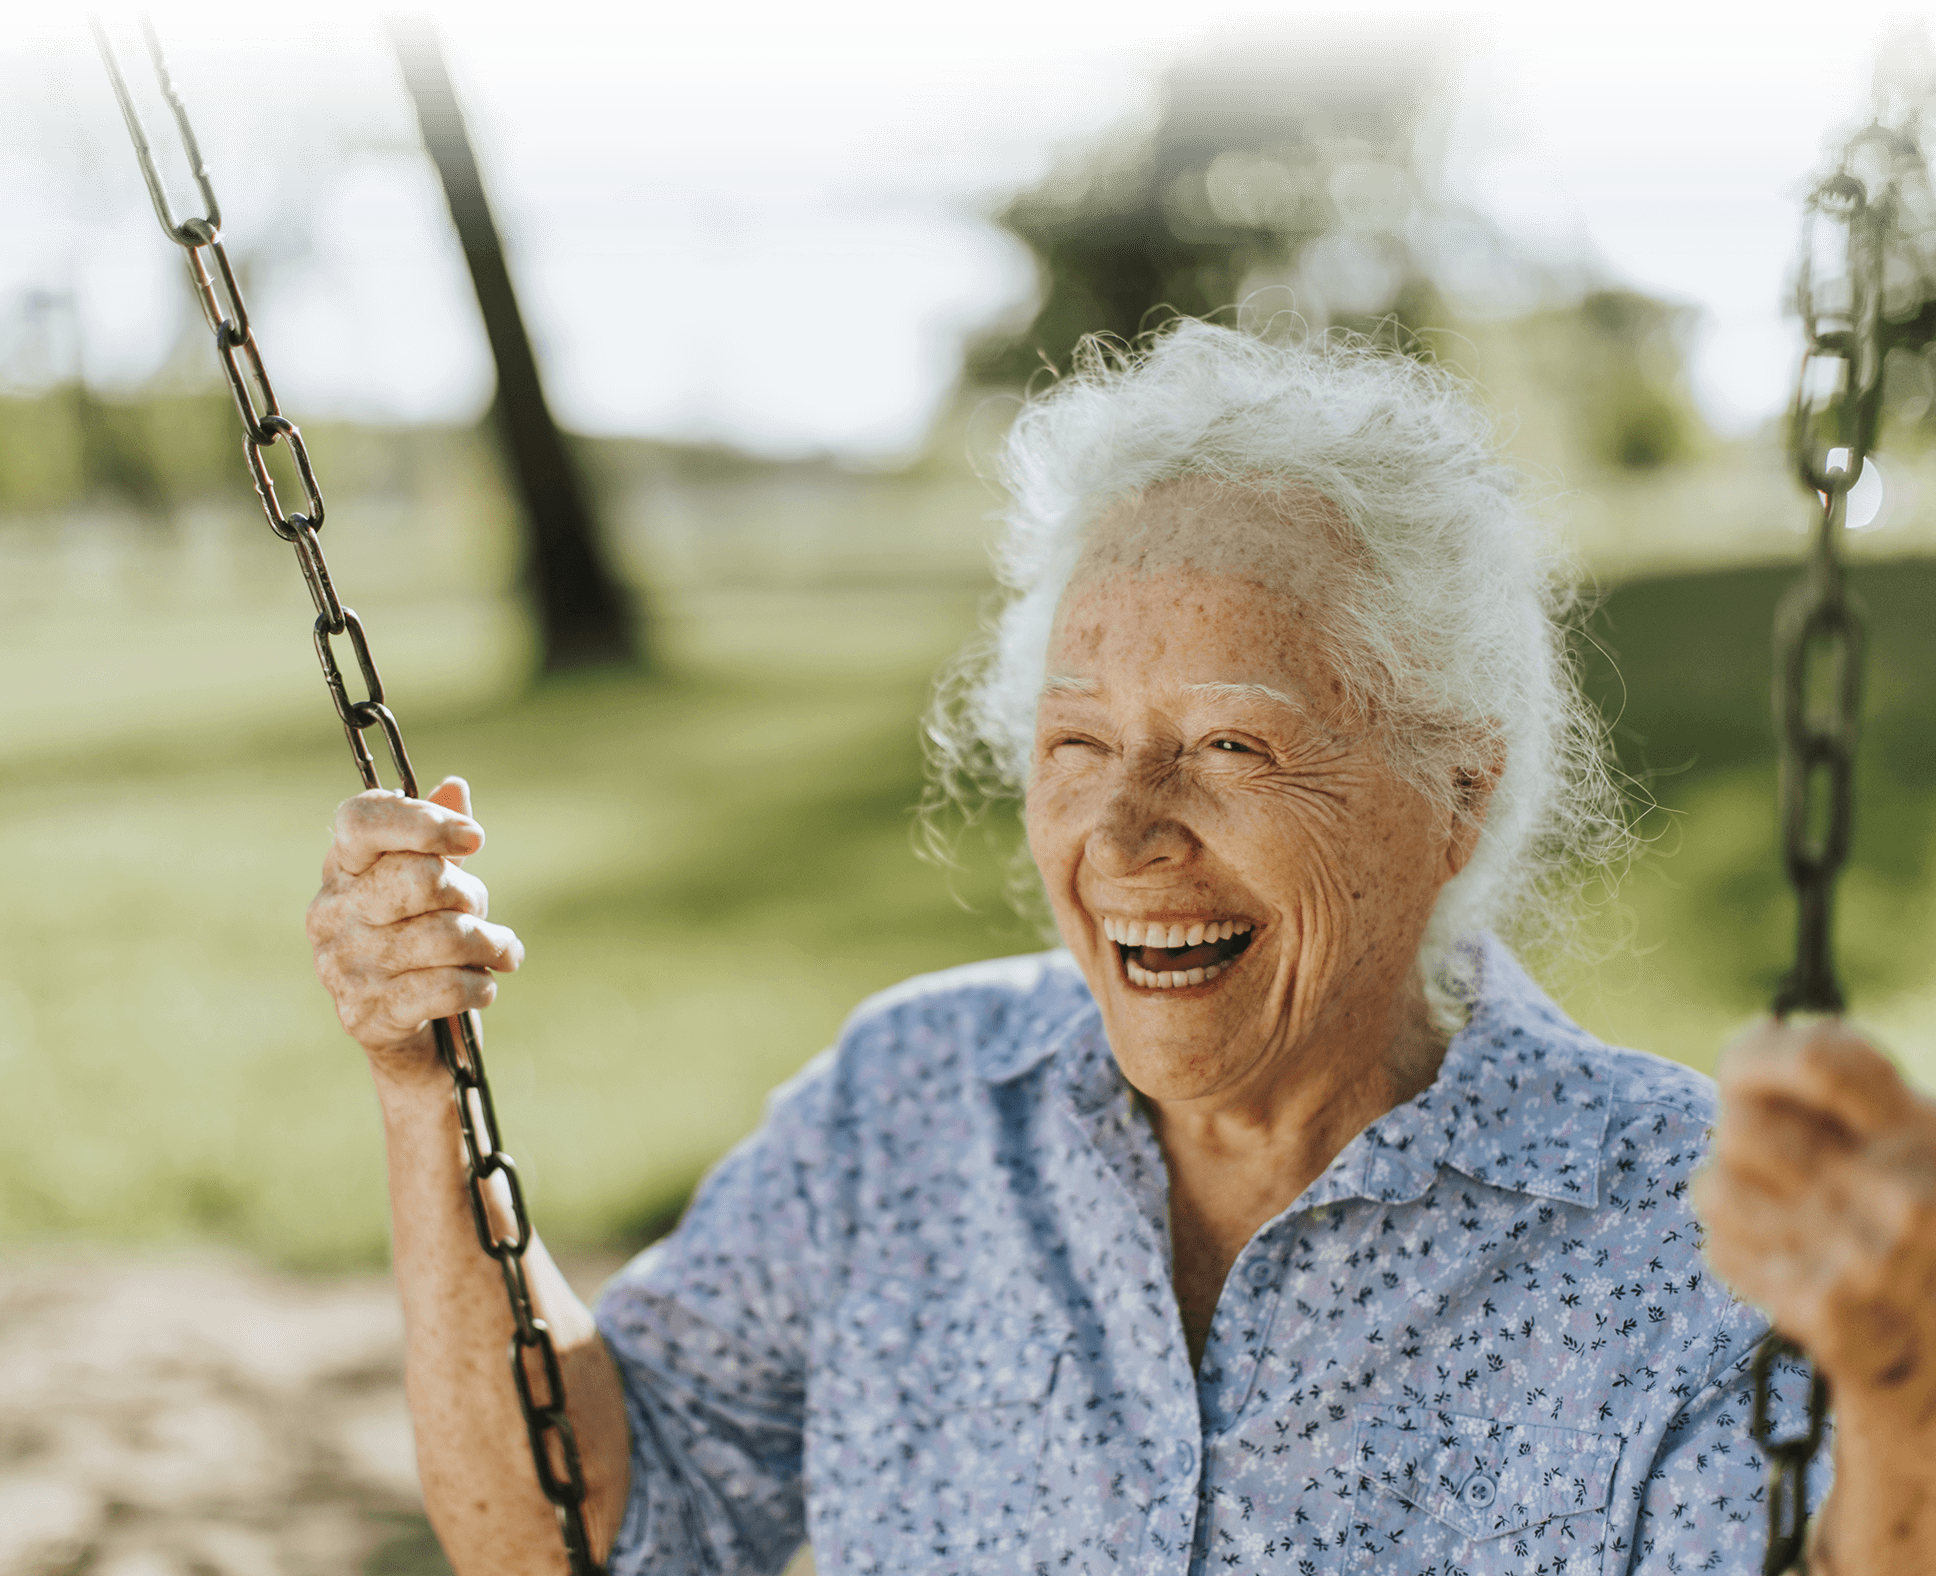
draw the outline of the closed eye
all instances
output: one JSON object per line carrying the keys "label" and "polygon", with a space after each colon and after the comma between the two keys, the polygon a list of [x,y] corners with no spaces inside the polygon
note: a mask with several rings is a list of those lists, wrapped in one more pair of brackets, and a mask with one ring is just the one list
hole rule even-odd
{"label": "closed eye", "polygon": [[1047,752],[1052,754],[1066,747],[1094,750],[1103,748],[1093,737],[1070,735],[1052,738],[1047,745]]}

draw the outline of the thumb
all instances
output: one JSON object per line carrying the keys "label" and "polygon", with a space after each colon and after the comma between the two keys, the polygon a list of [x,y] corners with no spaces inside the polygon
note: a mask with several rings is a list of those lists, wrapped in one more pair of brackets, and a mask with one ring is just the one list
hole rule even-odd
{"label": "thumb", "polygon": [[427,802],[434,803],[468,816],[471,812],[471,795],[467,781],[459,776],[447,776],[425,797]]}
{"label": "thumb", "polygon": [[[467,816],[471,816],[471,795],[467,780],[458,776],[447,776],[426,796],[426,801],[458,812]],[[463,865],[463,857],[450,857],[451,863],[459,866]],[[482,831],[480,826],[479,833],[481,841]]]}

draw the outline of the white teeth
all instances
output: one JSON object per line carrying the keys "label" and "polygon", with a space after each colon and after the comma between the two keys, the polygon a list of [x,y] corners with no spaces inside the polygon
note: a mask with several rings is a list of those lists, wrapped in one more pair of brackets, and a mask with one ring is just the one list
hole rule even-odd
{"label": "white teeth", "polygon": [[1183,971],[1150,972],[1132,961],[1126,961],[1127,976],[1131,983],[1144,988],[1159,989],[1172,989],[1206,983],[1225,971],[1228,965],[1220,964]]}
{"label": "white teeth", "polygon": [[[1105,916],[1100,924],[1107,941],[1132,948],[1145,947],[1177,949],[1224,941],[1250,932],[1254,927],[1249,921],[1193,922],[1188,924],[1126,920]],[[1132,963],[1130,968],[1136,983],[1153,986],[1165,976],[1141,969]],[[1176,974],[1175,985],[1203,982],[1187,977],[1199,971]],[[1203,979],[1214,978],[1226,965],[1209,966],[1203,972]]]}

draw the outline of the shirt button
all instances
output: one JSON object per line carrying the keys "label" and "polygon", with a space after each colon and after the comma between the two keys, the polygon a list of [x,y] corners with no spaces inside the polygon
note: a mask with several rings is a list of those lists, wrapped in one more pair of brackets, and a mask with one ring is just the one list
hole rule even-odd
{"label": "shirt button", "polygon": [[1253,1259],[1245,1270],[1245,1277],[1251,1286],[1262,1289],[1274,1280],[1274,1268],[1267,1259]]}
{"label": "shirt button", "polygon": [[1196,1450],[1188,1441],[1179,1441],[1174,1452],[1174,1468],[1178,1476],[1187,1477],[1193,1473],[1196,1462]]}
{"label": "shirt button", "polygon": [[1477,1510],[1483,1510],[1491,1506],[1496,1498],[1497,1488],[1495,1480],[1484,1472],[1475,1472],[1464,1485],[1461,1496],[1468,1506]]}

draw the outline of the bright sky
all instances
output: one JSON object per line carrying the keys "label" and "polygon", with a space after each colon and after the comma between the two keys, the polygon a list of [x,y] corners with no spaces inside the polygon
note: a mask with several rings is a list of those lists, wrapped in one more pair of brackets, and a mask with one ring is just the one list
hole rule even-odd
{"label": "bright sky", "polygon": [[[952,384],[963,334],[1026,314],[1034,286],[1031,260],[984,216],[1063,152],[1149,114],[1162,67],[1209,44],[1376,15],[1389,25],[1451,28],[1450,179],[1530,246],[1703,311],[1693,371],[1705,409],[1723,430],[1744,431],[1783,405],[1796,349],[1782,306],[1801,195],[1831,136],[1860,116],[1892,9],[1866,0],[1786,15],[1780,6],[1264,5],[1252,0],[981,0],[965,9],[897,3],[606,5],[558,0],[535,28],[530,5],[431,4],[481,149],[560,417],[583,430],[727,441],[767,452],[890,458],[915,446]],[[374,12],[184,4],[156,12],[209,157],[234,246],[259,257],[251,301],[282,402],[293,414],[463,420],[489,397],[489,366],[461,264]],[[139,382],[166,358],[188,307],[172,251],[154,225],[79,9],[53,7],[0,39],[0,382],[28,386],[80,364],[105,385]]]}
{"label": "bright sky", "polygon": [[1625,31],[1608,27],[1613,11],[1569,6],[1549,29],[1493,24],[1488,41],[1469,57],[1463,175],[1477,201],[1523,237],[1545,236],[1560,251],[1572,240],[1614,280],[1702,309],[1703,319],[1692,368],[1697,394],[1712,422],[1727,432],[1753,427],[1784,406],[1791,393],[1800,341],[1788,304],[1802,199],[1836,141],[1866,116],[1877,53],[1910,22],[1890,6],[1850,3],[1832,9],[1697,2],[1625,12]]}

